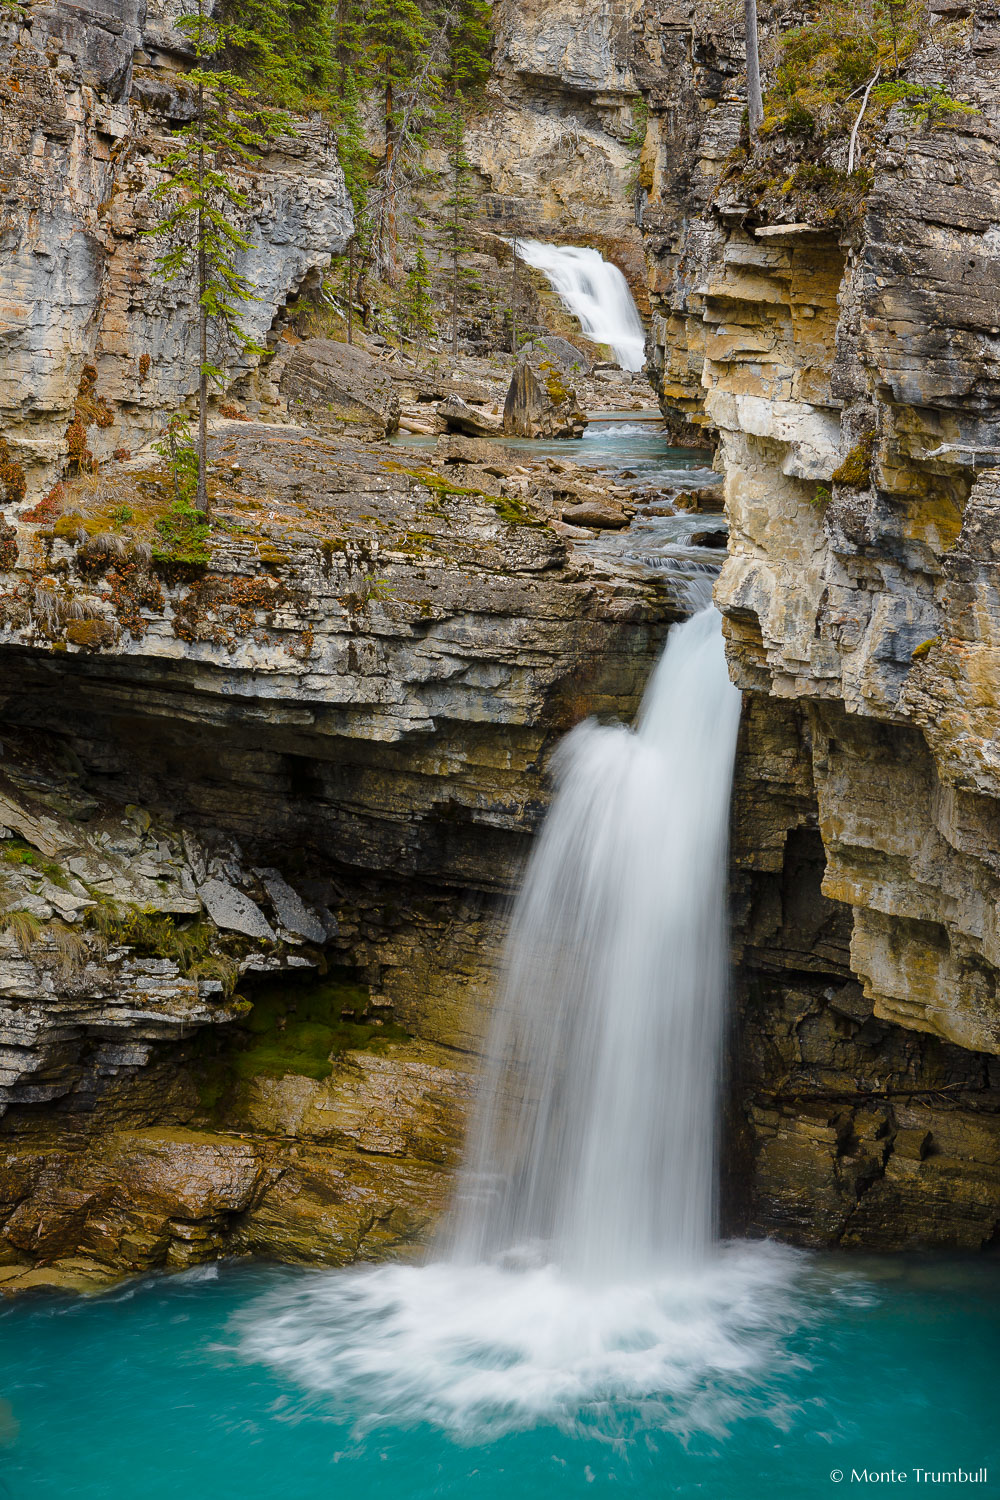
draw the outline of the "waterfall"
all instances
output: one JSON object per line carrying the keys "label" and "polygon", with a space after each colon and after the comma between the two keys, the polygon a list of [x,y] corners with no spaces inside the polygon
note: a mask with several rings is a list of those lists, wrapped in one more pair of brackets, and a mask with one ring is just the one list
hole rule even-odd
{"label": "waterfall", "polygon": [[618,268],[604,259],[596,249],[548,244],[539,240],[518,238],[515,243],[517,255],[528,264],[544,273],[556,293],[570,312],[577,318],[586,337],[596,343],[610,346],[618,363],[626,370],[638,372],[644,365],[645,336],[641,319],[624,276]]}
{"label": "waterfall", "polygon": [[242,1324],[240,1348],[357,1418],[359,1432],[383,1424],[439,1426],[466,1443],[541,1424],[604,1434],[616,1445],[628,1434],[723,1432],[735,1411],[773,1413],[770,1373],[785,1358],[780,1340],[799,1315],[787,1293],[795,1262],[781,1247],[714,1243],[717,1078],[727,979],[725,904],[727,821],[740,696],[728,680],[719,615],[709,606],[671,630],[633,730],[586,723],[569,734],[556,756],[557,791],[515,905],[485,1075],[450,1239],[425,1263],[330,1272],[261,1300]]}
{"label": "waterfall", "polygon": [[462,1189],[454,1249],[465,1262],[536,1249],[565,1269],[591,1277],[637,1275],[704,1255],[713,1234],[718,1056],[727,987],[728,946],[725,919],[727,822],[740,697],[728,678],[719,615],[710,606],[671,630],[664,654],[650,682],[635,731],[587,722],[569,734],[556,756],[557,791],[514,908],[502,993],[494,1017],[486,1075]]}

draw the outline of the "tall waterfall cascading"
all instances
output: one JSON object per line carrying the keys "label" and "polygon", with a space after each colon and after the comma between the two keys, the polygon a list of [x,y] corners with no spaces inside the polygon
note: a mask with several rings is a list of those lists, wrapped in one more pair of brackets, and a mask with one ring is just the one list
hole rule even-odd
{"label": "tall waterfall cascading", "polygon": [[714,1226],[716,1101],[719,1049],[727,989],[726,866],[728,812],[740,697],[728,678],[719,615],[710,606],[670,631],[666,650],[649,684],[636,731],[587,723],[574,730],[556,754],[557,792],[516,900],[506,957],[506,975],[493,1025],[485,1080],[465,1170],[454,1244],[456,1257],[469,1262],[535,1248],[565,1269],[590,1277],[644,1275],[672,1262],[697,1260],[708,1249]]}
{"label": "tall waterfall cascading", "polygon": [[586,337],[596,343],[610,346],[621,368],[630,371],[642,370],[645,356],[645,333],[639,313],[623,273],[592,248],[553,245],[534,239],[519,238],[514,242],[517,255],[531,266],[543,272],[566,307],[578,320]]}
{"label": "tall waterfall cascading", "polygon": [[262,1300],[242,1326],[241,1352],[283,1372],[368,1425],[430,1423],[472,1442],[541,1423],[604,1433],[617,1443],[625,1433],[724,1431],[734,1412],[775,1415],[770,1374],[784,1357],[781,1340],[803,1315],[790,1291],[794,1253],[772,1245],[713,1244],[717,1078],[727,980],[725,907],[726,831],[740,697],[728,680],[719,615],[710,606],[672,629],[634,730],[585,724],[573,731],[557,754],[558,788],[515,907],[489,1057],[450,1239],[424,1265],[388,1265],[329,1274]]}

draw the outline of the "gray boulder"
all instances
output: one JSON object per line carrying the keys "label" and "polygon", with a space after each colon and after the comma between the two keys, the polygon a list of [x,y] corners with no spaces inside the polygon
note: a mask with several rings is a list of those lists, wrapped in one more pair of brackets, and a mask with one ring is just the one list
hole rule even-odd
{"label": "gray boulder", "polygon": [[569,365],[537,341],[521,350],[504,405],[503,429],[506,434],[529,438],[573,438],[581,436],[587,424],[587,416],[578,404],[573,383],[574,372]]}
{"label": "gray boulder", "polygon": [[309,908],[295,890],[288,884],[276,869],[265,868],[257,871],[272,902],[276,916],[283,927],[288,931],[320,944],[326,941],[325,926],[316,913]]}
{"label": "gray boulder", "polygon": [[209,916],[220,929],[238,932],[252,938],[262,938],[272,942],[276,941],[276,935],[258,906],[244,893],[224,880],[210,879],[198,886],[198,894]]}
{"label": "gray boulder", "polygon": [[446,464],[455,463],[479,465],[498,475],[509,475],[521,459],[517,451],[490,439],[474,438],[456,434],[444,434],[439,437],[436,446],[436,451]]}
{"label": "gray boulder", "polygon": [[381,439],[398,430],[401,409],[398,391],[390,373],[380,360],[356,346],[328,339],[310,339],[296,348],[281,377],[280,389],[288,401],[290,412],[322,432],[335,434],[345,432],[372,440]]}
{"label": "gray boulder", "polygon": [[559,365],[562,370],[577,377],[588,376],[594,369],[593,361],[581,350],[567,339],[554,335],[545,334],[534,338],[522,347],[524,352],[535,352]]}
{"label": "gray boulder", "polygon": [[620,507],[610,502],[603,502],[591,500],[563,507],[561,514],[563,521],[573,526],[606,530],[621,530],[629,524],[629,518]]}

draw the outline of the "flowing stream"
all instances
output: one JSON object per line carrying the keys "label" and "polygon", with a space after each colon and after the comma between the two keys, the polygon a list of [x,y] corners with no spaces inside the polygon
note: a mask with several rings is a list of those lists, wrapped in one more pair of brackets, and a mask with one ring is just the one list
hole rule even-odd
{"label": "flowing stream", "polygon": [[549,244],[536,239],[517,238],[516,253],[529,265],[543,272],[567,309],[577,318],[586,337],[595,343],[610,346],[620,367],[630,372],[642,369],[645,356],[645,333],[639,313],[623,273],[593,248]]}

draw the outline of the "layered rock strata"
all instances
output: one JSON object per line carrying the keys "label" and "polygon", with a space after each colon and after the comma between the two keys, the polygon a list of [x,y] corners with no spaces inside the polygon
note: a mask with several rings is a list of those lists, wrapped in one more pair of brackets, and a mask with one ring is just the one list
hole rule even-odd
{"label": "layered rock strata", "polygon": [[637,10],[634,0],[603,0],[597,7],[570,0],[541,4],[504,1],[495,8],[496,39],[489,111],[469,129],[467,150],[483,185],[482,214],[503,234],[533,235],[549,240],[594,244],[619,265],[642,302],[645,280],[641,243],[635,217],[635,138],[641,109],[639,92],[631,61],[631,30]]}
{"label": "layered rock strata", "polygon": [[[182,73],[191,60],[186,41],[159,7],[144,0],[89,0],[80,5],[10,7],[0,21],[0,193],[3,199],[3,274],[0,298],[0,427],[35,489],[57,477],[74,442],[74,422],[87,430],[76,442],[102,461],[116,449],[134,449],[198,388],[196,298],[182,282],[164,283],[153,271],[164,244],[148,234],[160,212],[150,195],[162,176],[160,162],[171,146],[170,131],[190,120],[192,108]],[[329,129],[303,118],[243,184],[251,204],[239,225],[250,246],[236,257],[256,296],[243,310],[245,331],[261,345],[281,307],[343,249],[352,230],[351,209]],[[213,349],[210,355],[235,376],[249,368],[237,350]]]}
{"label": "layered rock strata", "polygon": [[[996,751],[998,728],[991,667],[996,651],[997,440],[995,259],[998,35],[992,10],[981,6],[965,27],[935,23],[908,68],[913,81],[942,78],[975,108],[934,128],[897,106],[865,153],[871,179],[847,221],[794,194],[796,144],[775,138],[748,160],[739,151],[738,54],[717,31],[670,11],[660,41],[692,86],[687,102],[650,91],[657,118],[647,151],[648,233],[663,398],[717,436],[730,530],[729,554],[717,588],[734,678],[747,693],[748,735],[741,775],[764,806],[742,802],[736,825],[736,868],[757,872],[746,879],[741,1130],[747,1186],[742,1210],[751,1226],[823,1244],[990,1243],[1000,1219],[996,1169],[1000,1156],[996,1061],[1000,1048]],[[784,207],[760,195],[763,175],[787,174]]]}
{"label": "layered rock strata", "polygon": [[4,574],[2,727],[0,1003],[8,1109],[0,1125],[0,1275],[7,1290],[94,1285],[113,1274],[243,1252],[328,1264],[396,1252],[418,1242],[446,1201],[486,1014],[500,912],[546,799],[545,759],[558,734],[589,712],[630,717],[675,606],[659,587],[624,579],[572,549],[550,526],[562,490],[506,464],[326,438],[300,428],[236,422],[221,427],[213,452],[214,523],[205,564],[161,558],[169,491],[156,468],[123,467],[95,486],[71,485],[62,519],[17,526],[18,566]]}

